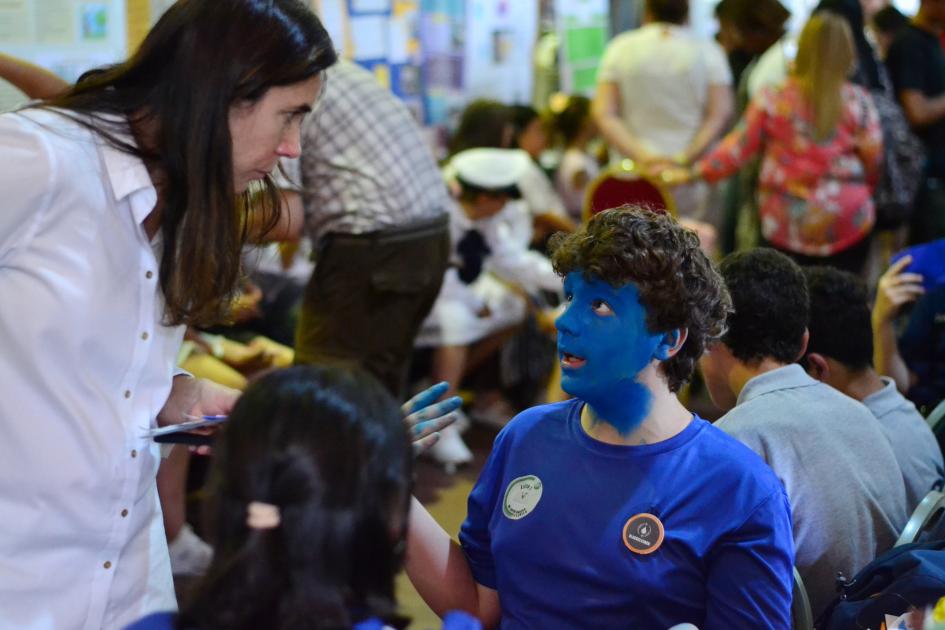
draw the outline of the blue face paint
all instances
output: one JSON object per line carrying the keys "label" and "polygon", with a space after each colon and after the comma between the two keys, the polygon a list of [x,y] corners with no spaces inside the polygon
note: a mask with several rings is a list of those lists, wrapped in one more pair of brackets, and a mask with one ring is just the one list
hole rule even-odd
{"label": "blue face paint", "polygon": [[556,320],[558,350],[562,368],[562,388],[568,393],[585,401],[598,419],[613,425],[621,435],[627,435],[639,426],[651,408],[652,396],[649,390],[637,381],[639,374],[654,358],[658,358],[664,335],[651,333],[647,328],[645,308],[640,304],[637,288],[630,283],[618,289],[597,278],[589,280],[579,272],[571,272],[564,278],[564,288],[567,305],[564,313]]}

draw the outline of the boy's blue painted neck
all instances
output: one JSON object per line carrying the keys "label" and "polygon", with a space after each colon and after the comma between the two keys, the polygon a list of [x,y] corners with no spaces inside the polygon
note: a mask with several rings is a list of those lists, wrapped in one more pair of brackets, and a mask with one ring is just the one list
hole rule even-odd
{"label": "boy's blue painted neck", "polygon": [[640,426],[652,408],[653,396],[649,389],[639,381],[640,374],[658,357],[657,353],[664,341],[664,335],[650,333],[646,321],[646,311],[640,303],[637,289],[632,283],[616,288],[597,278],[587,278],[578,271],[567,274],[564,284],[567,305],[565,312],[557,319],[559,357],[562,363],[562,389],[587,403],[595,419],[610,424],[622,435],[628,435]]}
{"label": "boy's blue painted neck", "polygon": [[594,396],[594,400],[583,399],[589,407],[594,421],[608,423],[622,436],[627,436],[640,427],[652,408],[653,398],[652,394],[646,386],[636,381],[623,380],[614,385],[610,392],[601,396]]}

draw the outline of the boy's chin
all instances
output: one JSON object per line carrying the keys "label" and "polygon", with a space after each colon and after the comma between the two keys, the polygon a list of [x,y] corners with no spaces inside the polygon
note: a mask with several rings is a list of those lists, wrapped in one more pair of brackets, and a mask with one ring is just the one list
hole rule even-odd
{"label": "boy's chin", "polygon": [[561,380],[561,389],[572,397],[579,398],[586,400],[586,396],[591,392],[586,383],[582,382],[582,379],[570,377],[566,374],[563,374]]}

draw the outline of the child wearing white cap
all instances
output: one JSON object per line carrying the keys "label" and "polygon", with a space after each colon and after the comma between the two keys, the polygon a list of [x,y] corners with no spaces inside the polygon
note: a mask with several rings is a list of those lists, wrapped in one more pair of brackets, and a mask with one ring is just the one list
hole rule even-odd
{"label": "child wearing white cap", "polygon": [[[520,238],[517,228],[528,211],[519,204],[508,202],[519,197],[517,184],[528,167],[528,155],[522,151],[486,148],[476,148],[460,152],[448,164],[444,173],[453,191],[456,202],[450,210],[450,229],[453,250],[450,267],[447,271],[441,291],[417,338],[417,346],[434,348],[434,379],[457,384],[461,381],[473,346],[498,348],[507,333],[523,322],[528,309],[524,295],[534,294],[541,290],[560,291],[560,282],[546,257],[528,249],[528,244]],[[436,459],[450,467],[470,461],[472,457],[456,430],[451,428],[430,452]]]}

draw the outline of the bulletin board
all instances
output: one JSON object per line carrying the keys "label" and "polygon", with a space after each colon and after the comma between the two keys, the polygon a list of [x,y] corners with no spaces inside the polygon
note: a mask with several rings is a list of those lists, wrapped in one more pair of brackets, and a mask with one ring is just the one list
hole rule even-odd
{"label": "bulletin board", "polygon": [[[117,62],[125,58],[127,50],[126,8],[125,0],[1,0],[0,5],[0,51],[22,58],[48,69],[70,82],[90,68]],[[25,96],[4,82],[0,82],[0,112],[10,109],[25,102]]]}
{"label": "bulletin board", "polygon": [[413,111],[418,120],[425,120],[425,108],[421,75],[421,61],[419,36],[420,0],[313,0],[313,7],[341,54],[374,72],[379,81],[407,104]]}
{"label": "bulletin board", "polygon": [[466,20],[464,74],[464,82],[468,99],[489,98],[509,103],[528,103],[532,102],[533,53],[538,34],[539,9],[537,0],[466,0]]}
{"label": "bulletin board", "polygon": [[424,0],[421,6],[420,42],[423,53],[422,66],[422,82],[424,93],[426,115],[424,121],[428,126],[446,126],[458,113],[467,101],[464,86],[465,24],[465,0]]}
{"label": "bulletin board", "polygon": [[597,70],[609,39],[609,20],[607,0],[557,0],[555,14],[560,44],[560,55],[559,66],[561,81],[561,90],[567,93],[577,93],[591,96],[595,90]]}

